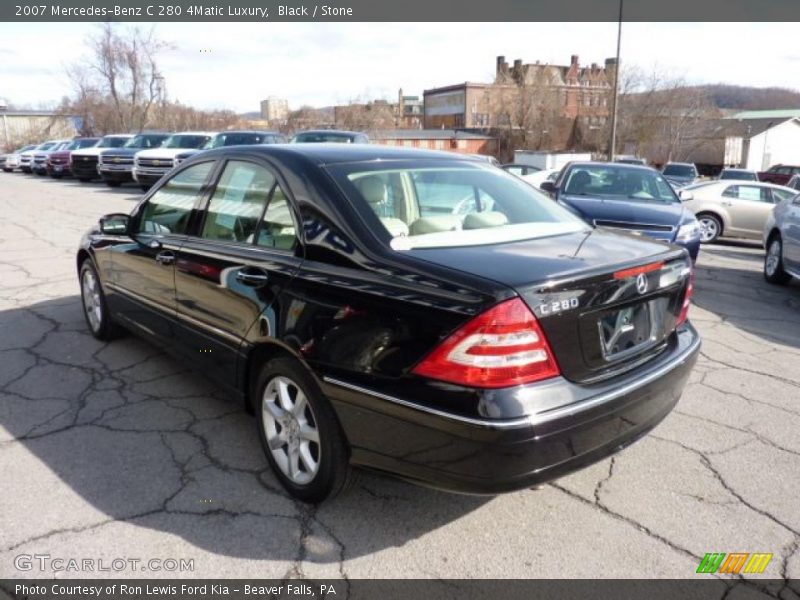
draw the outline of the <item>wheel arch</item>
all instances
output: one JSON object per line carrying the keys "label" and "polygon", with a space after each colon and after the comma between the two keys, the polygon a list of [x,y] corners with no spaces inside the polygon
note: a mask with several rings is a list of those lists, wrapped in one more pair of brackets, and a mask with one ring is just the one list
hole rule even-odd
{"label": "wheel arch", "polygon": [[91,254],[85,248],[81,248],[78,252],[76,262],[77,270],[79,274],[83,264],[87,259],[91,259]]}

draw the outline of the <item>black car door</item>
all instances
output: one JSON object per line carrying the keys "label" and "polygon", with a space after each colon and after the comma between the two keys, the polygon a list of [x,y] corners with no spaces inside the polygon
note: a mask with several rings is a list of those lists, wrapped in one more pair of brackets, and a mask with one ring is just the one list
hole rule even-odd
{"label": "black car door", "polygon": [[121,319],[156,337],[168,342],[174,340],[174,322],[176,315],[174,272],[176,256],[190,226],[191,221],[203,199],[214,171],[215,161],[206,161],[183,169],[166,181],[139,206],[132,220],[132,242],[115,245],[112,249],[108,285],[111,292],[109,299],[111,311]]}
{"label": "black car door", "polygon": [[181,324],[181,347],[207,374],[226,386],[235,386],[238,357],[248,344],[274,335],[274,325],[270,315],[281,290],[296,273],[302,262],[302,245],[298,237],[299,227],[284,184],[280,180],[276,170],[264,163],[244,158],[227,160],[198,223],[196,234],[187,237],[177,253],[175,278],[178,318]]}

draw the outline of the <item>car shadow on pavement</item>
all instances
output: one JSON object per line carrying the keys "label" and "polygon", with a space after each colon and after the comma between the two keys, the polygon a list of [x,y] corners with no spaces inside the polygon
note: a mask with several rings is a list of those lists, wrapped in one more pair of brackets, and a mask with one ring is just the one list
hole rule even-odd
{"label": "car shadow on pavement", "polygon": [[[743,331],[761,338],[765,341],[800,348],[800,285],[796,280],[786,286],[773,285],[766,282],[762,274],[763,254],[737,250],[733,247],[722,249],[714,247],[711,253],[725,260],[715,262],[713,269],[698,263],[693,304],[713,314]],[[752,249],[751,245],[744,250]]]}
{"label": "car shadow on pavement", "polygon": [[[479,509],[492,498],[447,494],[364,472],[346,493],[315,508],[290,499],[270,471],[259,442],[253,417],[200,375],[152,345],[131,335],[103,344],[88,334],[78,295],[0,311],[0,329],[6,333],[0,341],[0,445],[4,475],[20,495],[7,505],[13,523],[26,523],[18,540],[49,538],[56,531],[76,531],[103,522],[131,524],[162,533],[173,534],[206,551],[233,557],[293,561],[302,555],[306,561],[327,564],[405,544]],[[46,517],[30,519],[31,506],[39,503]]]}
{"label": "car shadow on pavement", "polygon": [[95,180],[88,182],[81,182],[72,178],[66,179],[57,179],[49,178],[45,181],[56,184],[76,188],[80,188],[86,192],[110,194],[121,196],[126,200],[139,201],[144,193],[138,185],[131,184],[127,184],[117,187],[111,187],[99,180]]}

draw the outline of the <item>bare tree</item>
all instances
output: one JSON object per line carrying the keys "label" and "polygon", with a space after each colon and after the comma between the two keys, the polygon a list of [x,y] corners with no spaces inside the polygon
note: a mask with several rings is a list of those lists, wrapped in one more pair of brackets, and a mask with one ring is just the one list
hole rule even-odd
{"label": "bare tree", "polygon": [[363,131],[369,131],[394,128],[396,123],[395,108],[385,100],[375,100],[366,102],[358,98],[350,100],[348,104],[334,107],[334,122],[336,127],[352,130]]}

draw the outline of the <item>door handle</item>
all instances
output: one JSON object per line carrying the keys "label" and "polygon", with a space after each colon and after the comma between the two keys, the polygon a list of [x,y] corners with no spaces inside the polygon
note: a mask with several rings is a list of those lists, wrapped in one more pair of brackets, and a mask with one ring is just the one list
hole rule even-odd
{"label": "door handle", "polygon": [[172,251],[168,250],[164,250],[155,255],[155,260],[162,265],[172,265],[175,261],[175,255]]}
{"label": "door handle", "polygon": [[267,273],[260,269],[242,269],[236,273],[236,279],[245,285],[255,287],[259,287],[265,285],[269,278]]}

